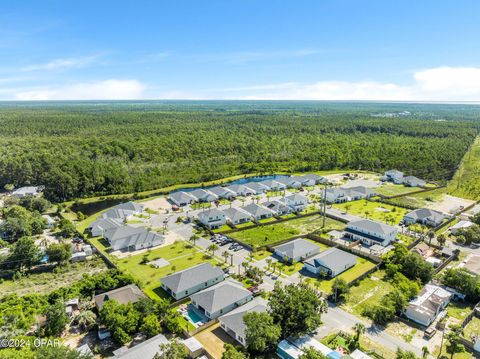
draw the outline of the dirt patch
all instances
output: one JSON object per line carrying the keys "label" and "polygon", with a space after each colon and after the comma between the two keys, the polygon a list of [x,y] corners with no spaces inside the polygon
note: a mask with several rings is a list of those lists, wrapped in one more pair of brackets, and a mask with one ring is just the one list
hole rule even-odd
{"label": "dirt patch", "polygon": [[461,207],[465,208],[475,203],[475,201],[452,196],[448,195],[444,195],[443,197],[437,201],[430,203],[428,203],[426,207],[432,209],[436,210],[440,212],[448,214],[452,214],[459,211]]}
{"label": "dirt patch", "polygon": [[210,354],[212,358],[217,359],[221,359],[224,351],[224,344],[227,343],[235,345],[237,344],[235,340],[224,332],[221,328],[219,323],[218,323],[202,331],[194,336],[204,347],[206,351]]}
{"label": "dirt patch", "polygon": [[152,210],[157,211],[161,213],[166,211],[167,210],[171,210],[171,205],[164,196],[147,201],[141,203],[146,206],[144,207]]}

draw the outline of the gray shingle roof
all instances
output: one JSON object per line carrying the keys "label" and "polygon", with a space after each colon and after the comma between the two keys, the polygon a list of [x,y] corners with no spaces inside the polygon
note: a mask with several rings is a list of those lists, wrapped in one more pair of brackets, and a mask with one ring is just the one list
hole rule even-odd
{"label": "gray shingle roof", "polygon": [[189,202],[194,201],[197,199],[187,193],[182,191],[177,191],[179,192],[174,192],[169,194],[170,199],[171,199],[177,202],[178,203]]}
{"label": "gray shingle roof", "polygon": [[304,257],[307,254],[313,251],[320,252],[320,247],[313,243],[304,239],[300,238],[284,244],[274,247],[275,250],[290,258]]}
{"label": "gray shingle roof", "polygon": [[160,279],[162,283],[176,293],[187,290],[195,286],[203,283],[209,280],[211,280],[220,276],[224,276],[224,272],[220,268],[212,266],[210,263],[203,263],[198,265],[172,274],[164,277]]}
{"label": "gray shingle roof", "polygon": [[136,302],[143,298],[146,298],[145,294],[134,284],[131,284],[126,286],[109,291],[95,296],[94,299],[96,306],[99,310],[103,307],[104,303],[109,300],[114,300],[121,304],[135,303]]}
{"label": "gray shingle roof", "polygon": [[376,233],[385,234],[389,234],[395,231],[396,233],[397,229],[395,227],[388,225],[384,223],[371,220],[367,219],[363,219],[361,220],[353,221],[348,224],[348,228],[352,225],[353,225],[367,231]]}
{"label": "gray shingle roof", "polygon": [[163,334],[159,334],[145,341],[130,348],[123,347],[113,352],[114,358],[129,359],[149,359],[154,357],[157,353],[161,354],[160,345],[170,343]]}
{"label": "gray shingle roof", "polygon": [[427,218],[432,220],[435,222],[441,222],[444,218],[445,220],[446,216],[439,212],[426,208],[421,208],[412,211],[406,214],[406,217],[409,217],[418,220],[423,220],[427,219]]}
{"label": "gray shingle roof", "polygon": [[268,215],[268,214],[272,215],[273,213],[272,211],[267,208],[264,207],[254,203],[252,203],[248,205],[240,208],[250,213],[254,216],[256,217],[257,216]]}
{"label": "gray shingle roof", "polygon": [[233,304],[252,296],[252,293],[248,290],[239,282],[232,280],[226,280],[190,296],[191,300],[193,301],[210,313],[215,313]]}
{"label": "gray shingle roof", "polygon": [[262,192],[267,190],[269,188],[261,183],[257,182],[249,182],[245,184],[245,186],[255,191],[256,192]]}
{"label": "gray shingle roof", "polygon": [[228,196],[233,196],[236,194],[226,188],[220,186],[216,186],[209,189],[210,192],[220,197],[223,196],[227,195]]}
{"label": "gray shingle roof", "polygon": [[118,218],[103,218],[95,221],[90,224],[89,228],[95,229],[97,227],[103,230],[120,227],[124,225],[122,219]]}
{"label": "gray shingle roof", "polygon": [[102,214],[101,214],[100,218],[120,218],[122,219],[127,217],[137,212],[141,212],[143,209],[143,205],[138,204],[130,201],[131,202],[122,203],[111,208]]}
{"label": "gray shingle roof", "polygon": [[320,260],[324,266],[330,269],[334,269],[341,266],[345,263],[349,262],[352,259],[357,257],[352,254],[337,248],[329,248],[304,262],[317,268],[318,264],[317,261]]}
{"label": "gray shingle roof", "polygon": [[225,209],[224,212],[227,218],[231,220],[232,222],[236,221],[240,219],[248,218],[252,217],[250,213],[238,208],[228,208],[230,209]]}
{"label": "gray shingle roof", "polygon": [[215,217],[219,216],[220,218],[224,217],[225,213],[222,211],[216,208],[210,208],[206,210],[199,213],[198,216],[201,220],[201,218],[205,218],[207,219],[211,217]]}
{"label": "gray shingle roof", "polygon": [[119,227],[116,227],[105,230],[104,237],[107,238],[113,247],[115,241],[124,241],[128,238],[128,242],[126,242],[124,247],[129,247],[134,245],[139,246],[146,242],[150,243],[156,240],[163,240],[164,237],[160,234],[155,232],[150,231],[144,227],[137,227],[127,225]]}
{"label": "gray shingle roof", "polygon": [[279,182],[276,180],[266,180],[259,182],[261,183],[269,188],[285,187],[285,185],[284,184]]}
{"label": "gray shingle roof", "polygon": [[243,305],[220,317],[219,321],[224,323],[228,328],[232,330],[241,337],[245,338],[245,331],[246,327],[243,319],[245,314],[253,312],[265,312],[268,307],[268,302],[261,297],[256,297],[251,301]]}
{"label": "gray shingle roof", "polygon": [[276,212],[280,212],[289,211],[290,209],[290,207],[283,203],[277,200],[271,200],[273,201],[269,201],[262,203],[263,206],[271,210]]}
{"label": "gray shingle roof", "polygon": [[290,195],[285,197],[287,199],[290,201],[294,202],[298,202],[307,203],[308,201],[307,197],[304,196],[300,194],[296,193]]}

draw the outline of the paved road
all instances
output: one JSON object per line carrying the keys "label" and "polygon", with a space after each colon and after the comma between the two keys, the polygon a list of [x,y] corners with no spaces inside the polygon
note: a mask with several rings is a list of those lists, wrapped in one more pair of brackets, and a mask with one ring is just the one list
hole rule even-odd
{"label": "paved road", "polygon": [[390,335],[383,330],[374,325],[371,325],[365,322],[353,315],[344,311],[335,305],[330,304],[328,312],[322,315],[323,324],[318,329],[316,336],[317,339],[321,339],[333,332],[337,332],[341,330],[348,331],[357,323],[363,323],[367,329],[366,335],[375,342],[385,347],[394,352],[399,348],[413,352],[420,357],[422,354],[421,348],[418,348],[396,337]]}

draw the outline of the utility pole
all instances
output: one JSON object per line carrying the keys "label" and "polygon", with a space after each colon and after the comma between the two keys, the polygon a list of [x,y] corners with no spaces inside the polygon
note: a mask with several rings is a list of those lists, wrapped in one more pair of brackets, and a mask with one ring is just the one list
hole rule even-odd
{"label": "utility pole", "polygon": [[325,228],[326,222],[326,197],[327,183],[324,184],[323,199],[323,205],[322,203],[323,209],[323,226],[321,227]]}

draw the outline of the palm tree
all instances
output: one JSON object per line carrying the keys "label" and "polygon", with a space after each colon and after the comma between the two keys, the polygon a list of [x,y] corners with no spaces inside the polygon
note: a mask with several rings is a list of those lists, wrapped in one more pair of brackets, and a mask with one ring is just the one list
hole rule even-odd
{"label": "palm tree", "polygon": [[355,341],[357,344],[358,345],[360,338],[361,335],[365,333],[366,329],[364,324],[360,323],[356,323],[353,328],[353,329],[355,332]]}
{"label": "palm tree", "polygon": [[275,274],[276,268],[278,262],[274,262],[271,264],[272,268],[272,274]]}
{"label": "palm tree", "polygon": [[423,359],[427,358],[430,353],[428,347],[424,346],[422,348],[422,358],[425,358]]}
{"label": "palm tree", "polygon": [[195,244],[199,237],[196,235],[192,235],[189,239],[190,243],[191,241],[195,247]]}
{"label": "palm tree", "polygon": [[427,237],[429,238],[429,245],[431,245],[431,242],[434,237],[435,237],[435,233],[431,230],[430,229],[427,233]]}
{"label": "palm tree", "polygon": [[241,264],[244,269],[245,273],[246,272],[248,267],[249,267],[249,263],[247,262],[242,262],[242,264]]}
{"label": "palm tree", "polygon": [[227,263],[227,260],[230,255],[231,254],[227,251],[224,251],[222,254],[223,259],[224,257],[225,263]]}
{"label": "palm tree", "polygon": [[447,237],[446,239],[446,236],[444,234],[440,234],[437,238],[437,243],[438,241],[439,245],[443,247],[445,245]]}
{"label": "palm tree", "polygon": [[272,259],[271,258],[267,258],[266,260],[267,266],[267,270],[269,270],[272,263]]}
{"label": "palm tree", "polygon": [[219,247],[215,244],[211,244],[211,245],[207,247],[207,250],[211,252],[212,254],[213,257],[215,252],[215,251],[219,249]]}
{"label": "palm tree", "polygon": [[80,327],[83,331],[87,331],[91,329],[96,322],[96,317],[94,313],[90,310],[85,310],[81,312],[75,317],[75,321]]}

